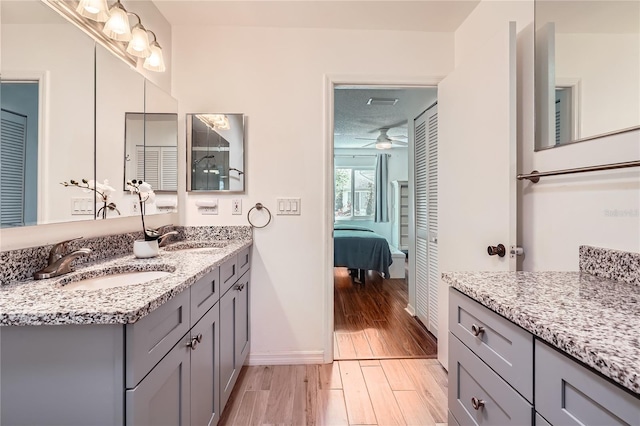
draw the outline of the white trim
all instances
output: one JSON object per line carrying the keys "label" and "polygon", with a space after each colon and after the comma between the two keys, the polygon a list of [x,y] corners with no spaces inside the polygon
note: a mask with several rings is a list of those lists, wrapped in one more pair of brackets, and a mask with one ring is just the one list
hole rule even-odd
{"label": "white trim", "polygon": [[245,364],[254,366],[259,365],[289,365],[312,364],[320,364],[324,363],[324,351],[291,351],[289,352],[261,353],[250,353]]}
{"label": "white trim", "polygon": [[560,87],[563,88],[572,88],[572,94],[571,104],[572,112],[572,121],[571,125],[573,132],[571,142],[576,141],[581,139],[582,129],[582,124],[580,119],[582,106],[581,99],[581,90],[582,92],[581,78],[573,77],[562,78],[558,77],[556,80],[556,88]]}
{"label": "white trim", "polygon": [[334,87],[339,86],[350,88],[361,88],[371,86],[378,86],[386,88],[413,88],[436,87],[445,76],[432,76],[428,77],[420,76],[393,75],[383,76],[361,75],[338,75],[324,74],[324,127],[323,140],[325,144],[323,163],[324,169],[324,187],[323,208],[325,212],[322,230],[325,237],[324,245],[323,278],[325,289],[323,300],[324,318],[324,351],[323,358],[325,363],[333,363],[333,344],[334,320],[333,305],[334,301],[333,276],[333,222],[334,214],[333,191],[333,165],[334,142],[333,138],[334,116]]}
{"label": "white trim", "polygon": [[49,175],[49,170],[50,166],[48,161],[50,153],[49,146],[49,108],[50,90],[49,79],[50,81],[49,71],[29,71],[11,70],[2,72],[2,81],[37,81],[39,90],[38,105],[38,169],[37,192],[37,214],[36,219],[38,224],[43,223],[47,215],[49,206],[46,203],[45,190],[49,184],[45,177]]}
{"label": "white trim", "polygon": [[409,304],[405,307],[405,311],[411,315],[413,317],[417,316],[416,315],[415,312],[415,308],[410,304]]}

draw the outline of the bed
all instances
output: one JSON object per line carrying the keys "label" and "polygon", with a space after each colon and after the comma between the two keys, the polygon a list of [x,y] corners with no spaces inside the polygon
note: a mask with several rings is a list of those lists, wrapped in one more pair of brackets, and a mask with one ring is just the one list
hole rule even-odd
{"label": "bed", "polygon": [[363,227],[348,225],[334,225],[334,267],[346,267],[352,271],[358,271],[360,280],[364,285],[364,276],[366,270],[374,270],[383,274],[385,278],[390,278],[389,267],[392,263],[392,258],[390,249],[387,241],[385,238],[369,229]]}

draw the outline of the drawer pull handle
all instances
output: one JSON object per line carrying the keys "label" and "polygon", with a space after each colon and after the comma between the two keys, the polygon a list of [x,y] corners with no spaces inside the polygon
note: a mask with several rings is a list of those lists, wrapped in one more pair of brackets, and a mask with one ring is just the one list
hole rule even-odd
{"label": "drawer pull handle", "polygon": [[472,334],[477,337],[484,333],[485,330],[484,327],[473,324],[471,328]]}
{"label": "drawer pull handle", "polygon": [[479,410],[484,407],[485,403],[486,402],[482,400],[475,397],[472,397],[471,401],[472,403],[472,405],[475,410]]}
{"label": "drawer pull handle", "polygon": [[198,334],[198,335],[191,338],[190,342],[187,343],[187,347],[189,347],[192,349],[190,350],[195,350],[199,342],[200,343],[202,340],[202,334]]}
{"label": "drawer pull handle", "polygon": [[238,284],[236,287],[237,292],[238,291],[242,291],[244,289],[245,285],[243,282],[242,284]]}

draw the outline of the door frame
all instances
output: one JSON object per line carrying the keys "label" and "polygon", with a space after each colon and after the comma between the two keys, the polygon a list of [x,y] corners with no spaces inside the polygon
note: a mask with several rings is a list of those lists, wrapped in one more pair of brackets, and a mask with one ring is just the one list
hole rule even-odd
{"label": "door frame", "polygon": [[49,207],[46,203],[45,191],[50,184],[47,178],[49,175],[49,162],[50,150],[48,145],[49,137],[49,79],[50,81],[49,71],[23,71],[18,70],[2,72],[2,81],[11,82],[38,82],[38,154],[37,203],[37,224],[41,224],[47,216]]}
{"label": "door frame", "polygon": [[[334,91],[337,86],[354,88],[376,86],[387,88],[393,88],[408,89],[413,88],[436,87],[445,76],[369,75],[324,75],[324,109],[323,113],[324,131],[324,179],[323,188],[324,222],[322,227],[325,238],[324,245],[324,265],[323,280],[325,289],[323,301],[324,315],[324,340],[323,357],[325,363],[331,363],[334,359],[333,337],[334,331],[334,285],[333,260],[334,256],[333,243],[333,229],[334,201],[333,197],[334,185],[334,141],[333,137],[334,125]],[[414,225],[412,220],[410,224],[410,245],[415,253]],[[413,298],[409,287],[409,306],[415,298],[415,287],[413,291]],[[413,168],[410,164],[409,171],[409,180],[414,181]],[[412,219],[414,219],[414,213],[410,212]]]}

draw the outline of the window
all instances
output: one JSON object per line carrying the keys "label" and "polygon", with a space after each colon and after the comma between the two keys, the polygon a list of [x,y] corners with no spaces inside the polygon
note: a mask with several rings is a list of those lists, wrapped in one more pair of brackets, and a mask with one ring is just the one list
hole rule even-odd
{"label": "window", "polygon": [[334,180],[335,207],[334,210],[336,220],[342,219],[363,218],[369,219],[373,217],[375,204],[375,168],[349,168],[341,167],[335,169]]}

